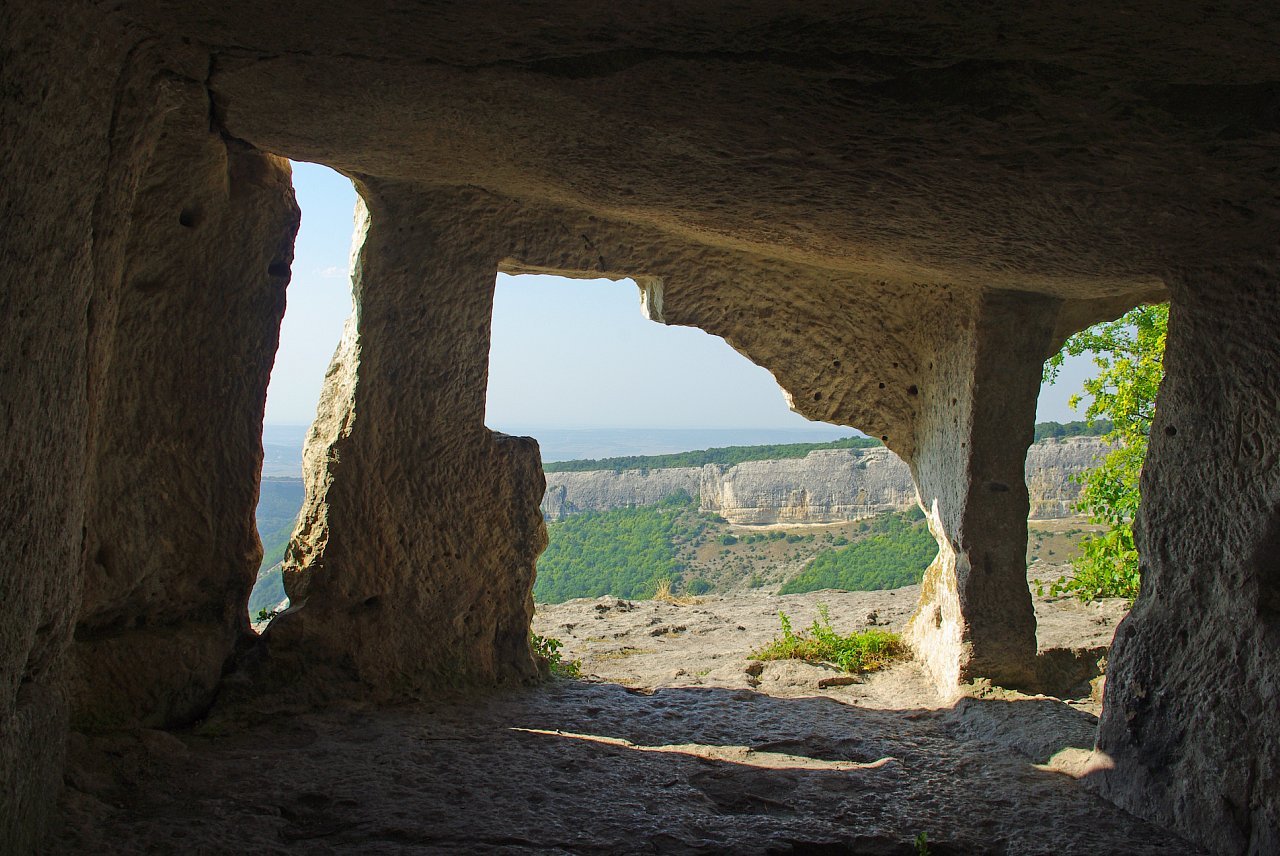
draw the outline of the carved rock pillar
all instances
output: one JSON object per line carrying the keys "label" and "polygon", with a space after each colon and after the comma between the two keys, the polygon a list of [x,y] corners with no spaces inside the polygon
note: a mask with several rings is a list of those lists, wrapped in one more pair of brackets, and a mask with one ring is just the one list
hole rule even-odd
{"label": "carved rock pillar", "polygon": [[327,376],[319,412],[303,456],[307,499],[285,566],[285,585],[293,604],[267,631],[271,656],[282,679],[357,680],[378,695],[394,696],[431,686],[498,683],[532,678],[536,672],[528,643],[534,563],[546,540],[539,505],[545,487],[536,442],[493,433],[483,426],[493,291],[498,257],[492,236],[493,215],[460,196],[387,181],[360,185],[365,207],[359,215],[353,273],[356,309]]}
{"label": "carved rock pillar", "polygon": [[1035,680],[1036,624],[1026,577],[1026,523],[1029,507],[1024,471],[1026,452],[1034,435],[1034,417],[1044,359],[1052,348],[1057,301],[1031,295],[995,292],[976,297],[970,324],[962,325],[930,358],[931,381],[912,392],[921,398],[909,462],[940,553],[924,576],[920,604],[907,629],[909,642],[944,694],[975,678],[987,678],[1002,686],[1027,686]]}
{"label": "carved rock pillar", "polygon": [[286,161],[225,140],[209,128],[204,88],[190,83],[166,119],[153,156],[138,186],[119,293],[93,305],[98,362],[92,372],[90,492],[85,531],[83,604],[76,625],[73,725],[87,729],[138,725],[161,727],[190,723],[209,706],[240,635],[249,631],[245,607],[262,556],[254,518],[262,459],[261,428],[268,380],[276,349],[299,214]]}

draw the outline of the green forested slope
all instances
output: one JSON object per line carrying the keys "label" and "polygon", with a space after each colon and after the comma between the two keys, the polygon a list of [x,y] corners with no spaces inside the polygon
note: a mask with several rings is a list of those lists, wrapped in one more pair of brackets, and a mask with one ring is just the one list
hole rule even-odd
{"label": "green forested slope", "polygon": [[848,546],[822,551],[798,574],[781,587],[779,594],[793,594],[826,589],[863,591],[898,588],[919,583],[924,572],[937,553],[937,544],[923,521],[923,514],[918,508],[908,512],[884,514],[872,520],[869,534]]}
{"label": "green forested slope", "polygon": [[1110,433],[1113,427],[1110,420],[1100,419],[1092,422],[1084,421],[1074,421],[1066,423],[1051,422],[1039,423],[1035,425],[1034,441],[1039,442],[1046,439],[1058,439],[1077,436],[1102,436]]}
{"label": "green forested slope", "polygon": [[653,595],[657,580],[670,579],[678,589],[685,567],[677,557],[677,544],[699,536],[708,524],[705,517],[697,512],[692,499],[686,492],[666,498],[658,505],[585,513],[548,525],[549,547],[538,560],[534,595],[537,602],[556,603],[573,598],[609,595],[624,598],[647,598]]}
{"label": "green forested slope", "polygon": [[302,479],[289,478],[263,478],[261,485],[256,517],[259,536],[263,546],[263,559],[259,569],[258,578],[249,600],[249,614],[254,617],[262,609],[273,609],[285,596],[280,571],[277,566],[282,560],[303,502],[304,494]]}

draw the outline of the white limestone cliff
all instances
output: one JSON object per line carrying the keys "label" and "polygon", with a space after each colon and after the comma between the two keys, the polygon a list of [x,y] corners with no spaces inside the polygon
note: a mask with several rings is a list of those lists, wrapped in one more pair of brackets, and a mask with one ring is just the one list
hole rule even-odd
{"label": "white limestone cliff", "polygon": [[[576,513],[655,504],[681,490],[698,500],[701,510],[718,514],[737,525],[816,524],[853,520],[907,507],[916,503],[916,493],[908,466],[886,448],[818,450],[804,458],[746,462],[728,467],[712,464],[696,467],[546,473],[547,487],[541,506],[547,521],[557,521]],[[1096,464],[1108,447],[1097,437],[1075,437],[1034,443],[1027,454],[1026,471],[1033,520],[1069,516],[1080,488],[1071,478]]]}

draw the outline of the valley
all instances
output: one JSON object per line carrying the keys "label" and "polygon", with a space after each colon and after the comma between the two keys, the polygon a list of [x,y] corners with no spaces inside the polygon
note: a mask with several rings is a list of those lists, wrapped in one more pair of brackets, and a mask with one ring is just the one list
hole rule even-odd
{"label": "valley", "polygon": [[[583,597],[649,598],[661,585],[680,595],[756,593],[794,594],[824,589],[867,591],[915,585],[937,551],[925,525],[906,464],[874,441],[855,437],[830,442],[713,448],[694,452],[546,463],[547,486],[542,505],[550,544],[539,560],[534,595],[537,603],[555,603]],[[1076,436],[1083,428],[1050,423],[1037,428],[1043,438],[1029,449],[1026,468],[1031,507],[1027,560],[1033,577],[1051,583],[1070,571],[1069,563],[1089,525],[1071,514],[1078,487],[1073,479],[1105,453],[1107,445],[1097,436]],[[257,521],[265,553],[248,611],[258,621],[285,601],[279,567],[303,499],[302,479],[273,476],[263,478]]]}

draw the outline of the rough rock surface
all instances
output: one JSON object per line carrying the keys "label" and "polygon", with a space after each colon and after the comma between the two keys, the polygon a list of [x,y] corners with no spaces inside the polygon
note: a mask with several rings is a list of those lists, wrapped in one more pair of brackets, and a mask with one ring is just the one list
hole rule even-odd
{"label": "rough rock surface", "polygon": [[317,417],[304,448],[305,503],[283,569],[291,606],[265,632],[269,685],[304,683],[306,692],[325,697],[352,692],[349,682],[363,684],[361,692],[383,697],[408,695],[425,687],[526,681],[537,674],[528,645],[534,562],[547,539],[537,504],[545,488],[534,441],[495,434],[482,425],[494,275],[486,242],[467,240],[473,225],[455,220],[454,200],[393,183],[363,183],[353,271],[353,294],[357,307],[327,374]]}
{"label": "rough rock surface", "polygon": [[0,4],[0,209],[0,312],[5,330],[0,339],[0,420],[6,445],[0,489],[0,770],[0,851],[30,852],[47,827],[59,787],[67,721],[68,650],[80,603],[82,548],[89,462],[90,378],[97,374],[99,356],[90,341],[91,305],[111,299],[119,287],[134,191],[155,143],[163,93],[159,63],[141,33],[87,2]]}
{"label": "rough rock surface", "polygon": [[[1057,302],[1045,298],[1009,293],[986,294],[952,320],[960,328],[927,365],[933,376],[920,392],[922,410],[909,463],[939,553],[922,578],[920,604],[906,631],[911,647],[945,694],[974,679],[987,678],[1005,687],[1029,687],[1035,681],[1035,618],[1025,578],[1029,503],[1024,462],[1034,434],[1033,424],[1043,362],[1055,348],[1052,327]],[[984,392],[999,385],[1000,395]]]}
{"label": "rough rock surface", "polygon": [[258,483],[240,476],[261,468],[261,423],[299,219],[287,162],[223,139],[209,130],[207,95],[199,85],[190,84],[173,92],[178,105],[166,115],[151,164],[139,181],[121,287],[113,299],[94,300],[93,309],[100,356],[100,393],[93,398],[92,462],[84,541],[83,599],[76,628],[73,724],[91,729],[139,724],[154,728],[187,723],[205,713],[240,637],[249,631],[243,604],[262,557],[254,520]]}
{"label": "rough rock surface", "polygon": [[[922,831],[934,854],[1195,853],[1194,847],[1105,803],[1073,778],[1088,768],[1096,704],[1001,692],[945,703],[917,665],[907,662],[857,683],[821,689],[817,681],[836,673],[807,663],[768,663],[755,673],[745,655],[776,632],[778,607],[807,622],[817,601],[826,599],[841,630],[864,624],[867,607],[878,609],[877,623],[902,626],[915,592],[823,593],[784,597],[710,598],[695,606],[585,599],[538,611],[537,630],[562,633],[574,655],[588,654],[587,670],[625,682],[560,681],[536,690],[456,697],[377,711],[356,701],[326,714],[292,711],[246,727],[231,710],[190,734],[143,733],[72,743],[66,828],[53,853],[165,854],[199,852],[346,853],[912,853]],[[1055,643],[1090,647],[1107,643],[1124,606],[1117,601],[1089,607],[1059,598],[1038,602]],[[609,656],[635,644],[656,653]]]}
{"label": "rough rock surface", "polygon": [[1135,533],[1145,568],[1141,596],[1117,635],[1098,745],[1114,762],[1103,791],[1122,805],[1185,830],[1213,830],[1210,840],[1223,852],[1280,853],[1280,599],[1280,443],[1276,419],[1280,390],[1275,369],[1255,357],[1261,343],[1274,342],[1280,319],[1276,297],[1280,261],[1255,266],[1186,272],[1179,277],[1179,293],[1171,310],[1167,368],[1142,479],[1143,503]]}
{"label": "rough rock surface", "polygon": [[[412,687],[458,662],[478,680],[512,679],[533,669],[523,638],[542,487],[531,446],[488,436],[481,425],[492,276],[496,269],[637,278],[652,318],[712,331],[774,374],[801,413],[878,435],[910,465],[948,554],[925,605],[945,605],[935,676],[964,665],[1017,677],[1034,652],[1031,605],[1014,594],[1027,505],[1018,485],[1033,412],[1024,389],[1042,357],[1074,329],[1173,294],[1168,389],[1151,455],[1142,536],[1151,576],[1118,644],[1104,739],[1117,760],[1107,793],[1226,852],[1273,850],[1280,835],[1275,635],[1275,261],[1280,11],[1274,4],[996,4],[977,15],[960,3],[695,1],[664,5],[552,0],[369,4],[28,0],[0,5],[0,176],[5,472],[0,491],[5,572],[0,578],[0,779],[4,846],[27,850],[42,829],[58,775],[71,630],[79,618],[92,485],[110,452],[95,441],[110,387],[108,333],[127,262],[134,198],[164,117],[192,87],[206,91],[210,132],[235,145],[334,165],[359,180],[377,217],[346,428],[324,428],[325,465],[297,558],[309,605],[272,630],[258,660],[344,694]],[[209,507],[234,508],[257,476],[238,438],[219,485]],[[186,391],[162,387],[163,406],[190,408]],[[357,674],[366,687],[340,689],[327,673]],[[174,329],[188,331],[205,304],[194,302]],[[131,654],[141,664],[167,653],[148,643]],[[202,350],[195,376],[222,371]],[[129,597],[124,614],[145,613],[146,597]],[[270,358],[263,340],[247,375]]]}
{"label": "rough rock surface", "polygon": [[[693,602],[629,601],[608,597],[538,605],[533,631],[562,641],[565,660],[580,660],[584,674],[634,687],[696,686],[735,689],[761,688],[773,695],[800,696],[822,689],[817,682],[841,674],[833,667],[793,661],[755,662],[746,657],[780,634],[779,612],[786,612],[797,632],[808,628],[825,605],[835,628],[843,634],[870,627],[902,633],[917,605],[919,586],[886,591],[850,592],[828,590],[795,595],[753,593],[695,598]],[[1037,647],[1042,659],[1057,661],[1068,651],[1080,659],[1079,672],[1046,674],[1049,684],[1036,688],[1061,698],[1075,709],[1098,715],[1101,700],[1089,686],[1128,606],[1121,598],[1083,604],[1067,595],[1034,597],[1038,626]],[[902,709],[939,704],[941,698],[918,661],[857,678],[856,682],[828,693],[845,702],[878,709]],[[1053,575],[1064,568],[1041,565],[1028,581],[1038,574]]]}
{"label": "rough rock surface", "polygon": [[[653,504],[681,490],[698,499],[701,510],[718,514],[735,525],[814,524],[847,521],[916,505],[916,492],[908,465],[887,449],[850,450],[818,450],[801,459],[747,462],[729,467],[718,466],[549,473],[541,509],[548,521],[556,521],[574,513]],[[1070,516],[1080,488],[1071,477],[1095,465],[1107,448],[1099,438],[1080,437],[1044,441],[1031,445],[1025,465],[1033,520]]]}

